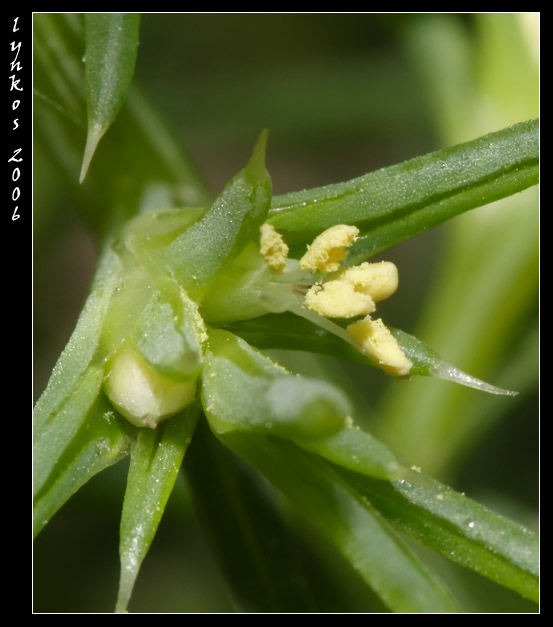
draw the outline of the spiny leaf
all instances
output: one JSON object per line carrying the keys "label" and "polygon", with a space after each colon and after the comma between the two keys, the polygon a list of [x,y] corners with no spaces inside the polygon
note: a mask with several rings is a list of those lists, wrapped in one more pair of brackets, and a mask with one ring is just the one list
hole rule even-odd
{"label": "spiny leaf", "polygon": [[421,341],[414,337],[398,329],[393,329],[392,332],[398,341],[404,351],[414,364],[412,374],[431,376],[445,380],[454,382],[464,386],[483,391],[488,393],[507,396],[516,396],[517,392],[500,388],[480,380],[472,376],[453,366],[442,359]]}
{"label": "spiny leaf", "polygon": [[119,259],[107,249],[98,268],[92,290],[79,317],[76,327],[58,360],[53,370],[46,389],[37,402],[34,414],[35,436],[44,425],[52,420],[62,405],[70,396],[87,370],[97,352],[105,318],[118,277]]}
{"label": "spiny leaf", "polygon": [[103,379],[103,368],[97,366],[88,368],[85,374],[79,380],[50,419],[39,425],[35,423],[34,436],[34,489],[36,496],[40,493],[54,469],[62,457],[71,446],[73,440],[81,430],[85,429],[90,413],[99,394]]}

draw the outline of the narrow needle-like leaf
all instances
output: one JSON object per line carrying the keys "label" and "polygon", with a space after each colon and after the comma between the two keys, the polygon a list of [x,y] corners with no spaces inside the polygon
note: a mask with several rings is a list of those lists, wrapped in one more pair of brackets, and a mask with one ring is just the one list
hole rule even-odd
{"label": "narrow needle-like leaf", "polygon": [[[333,321],[324,318],[304,308],[296,311],[302,318],[289,314],[270,314],[249,320],[226,324],[225,328],[239,336],[257,348],[263,349],[274,348],[307,351],[330,355],[372,366],[377,365],[358,350],[352,337],[348,335],[344,328]],[[429,376],[438,378],[493,394],[513,396],[518,393],[492,385],[462,371],[442,359],[420,340],[398,329],[391,329],[400,346],[413,363],[410,375]]]}
{"label": "narrow needle-like leaf", "polygon": [[120,543],[121,574],[116,612],[125,612],[142,562],[147,553],[156,532],[167,502],[172,490],[185,453],[195,428],[199,412],[198,405],[192,404],[180,415],[172,419],[155,430],[145,428],[139,429],[136,443],[131,452],[131,460],[123,506],[121,522]]}
{"label": "narrow needle-like leaf", "polygon": [[351,486],[371,502],[389,521],[396,528],[452,560],[534,601],[538,602],[539,586],[539,555],[538,536],[528,529],[491,511],[416,469],[403,468],[403,477],[390,482],[376,481],[366,475],[354,474],[342,468],[336,470]]}
{"label": "narrow needle-like leaf", "polygon": [[118,258],[106,252],[96,274],[94,285],[71,337],[54,368],[47,387],[36,404],[33,418],[34,454],[34,494],[38,495],[61,458],[67,451],[73,439],[84,427],[99,393],[104,375],[104,363],[98,356],[98,351],[102,329],[118,274]]}
{"label": "narrow needle-like leaf", "polygon": [[138,46],[139,15],[130,13],[92,13],[85,16],[86,49],[85,58],[85,76],[88,118],[88,130],[80,177],[80,183],[84,180],[98,143],[121,109],[133,76]]}
{"label": "narrow needle-like leaf", "polygon": [[369,501],[354,491],[323,461],[280,439],[241,432],[229,432],[220,438],[223,442],[260,471],[292,500],[299,509],[343,554],[353,567],[374,590],[391,610],[397,612],[456,612],[459,608],[448,591],[401,540],[374,509]]}
{"label": "narrow needle-like leaf", "polygon": [[[48,474],[47,481],[37,493],[34,503],[34,536],[39,533],[63,504],[96,474],[121,460],[128,452],[133,437],[125,427],[126,422],[118,419],[105,396],[101,395],[94,407],[87,415],[87,423],[66,444],[61,452],[51,456],[56,462],[52,471]],[[46,460],[51,459],[46,452],[36,449],[34,457],[42,457]],[[59,432],[63,433],[65,429],[61,428]]]}
{"label": "narrow needle-like leaf", "polygon": [[535,119],[517,124],[466,143],[417,157],[399,164],[383,168],[347,182],[273,197],[269,219],[276,229],[285,234],[286,241],[293,244],[312,240],[312,235],[337,223],[357,225],[361,231],[361,236],[351,249],[347,264],[355,264],[407,238],[411,237],[466,211],[523,190],[538,182],[539,156],[539,121]]}

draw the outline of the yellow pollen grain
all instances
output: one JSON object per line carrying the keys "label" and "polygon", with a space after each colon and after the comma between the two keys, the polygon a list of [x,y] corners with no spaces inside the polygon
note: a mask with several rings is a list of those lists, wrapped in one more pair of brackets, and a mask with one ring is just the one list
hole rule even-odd
{"label": "yellow pollen grain", "polygon": [[360,232],[355,226],[343,225],[336,225],[326,230],[317,237],[308,248],[307,251],[300,261],[301,268],[325,273],[338,271],[340,262],[348,255],[348,249]]}
{"label": "yellow pollen grain", "polygon": [[403,377],[408,375],[412,367],[412,363],[407,357],[389,330],[384,324],[381,319],[373,320],[369,316],[348,326],[346,330],[359,344],[362,352],[379,365],[381,369],[388,373],[397,377]]}
{"label": "yellow pollen grain", "polygon": [[386,261],[373,263],[365,262],[359,265],[343,270],[340,274],[338,278],[345,280],[352,284],[358,292],[362,292],[370,296],[375,303],[383,300],[394,294],[398,287],[398,270],[394,263]]}
{"label": "yellow pollen grain", "polygon": [[260,251],[271,272],[275,274],[282,274],[286,268],[286,261],[289,250],[281,235],[275,229],[272,225],[265,223],[260,228]]}
{"label": "yellow pollen grain", "polygon": [[351,318],[360,315],[366,315],[372,313],[376,308],[374,301],[369,295],[356,291],[353,284],[344,280],[332,280],[312,286],[306,294],[304,302],[305,306],[312,311],[326,317],[335,318]]}

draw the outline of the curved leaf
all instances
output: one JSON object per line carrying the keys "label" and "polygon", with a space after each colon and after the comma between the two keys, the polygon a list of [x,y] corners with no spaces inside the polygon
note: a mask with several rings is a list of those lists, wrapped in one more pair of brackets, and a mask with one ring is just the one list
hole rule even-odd
{"label": "curved leaf", "polygon": [[203,371],[202,402],[211,427],[217,433],[232,431],[253,431],[278,434],[302,442],[324,438],[341,430],[351,409],[349,402],[342,392],[327,382],[293,375],[268,357],[252,348],[231,333],[221,330],[215,330],[209,333],[208,347],[206,351]]}
{"label": "curved leaf", "polygon": [[367,434],[354,428],[349,403],[340,391],[327,382],[292,375],[266,356],[254,350],[242,340],[225,331],[219,330],[211,332],[205,361],[202,400],[211,427],[217,435],[235,431],[274,434],[291,439],[303,448],[317,453],[335,462],[376,477],[394,477],[398,468],[395,458],[385,446]]}

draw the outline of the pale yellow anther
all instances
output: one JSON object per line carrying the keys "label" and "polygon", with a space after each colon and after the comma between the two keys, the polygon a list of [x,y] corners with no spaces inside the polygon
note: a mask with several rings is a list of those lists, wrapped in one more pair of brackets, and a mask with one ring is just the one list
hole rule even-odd
{"label": "pale yellow anther", "polygon": [[312,311],[326,317],[335,318],[351,318],[360,315],[366,315],[372,313],[376,308],[375,304],[370,295],[357,291],[352,283],[345,280],[330,280],[323,283],[312,286],[305,296],[304,305]]}
{"label": "pale yellow anther", "polygon": [[336,225],[322,232],[312,243],[305,254],[300,260],[300,264],[301,268],[325,273],[338,271],[340,262],[348,255],[348,249],[360,232],[355,226],[343,225]]}
{"label": "pale yellow anther", "polygon": [[286,261],[289,250],[281,235],[275,229],[272,225],[265,223],[260,228],[260,251],[266,262],[270,270],[275,274],[280,274],[284,272],[286,268]]}
{"label": "pale yellow anther", "polygon": [[346,330],[358,343],[361,351],[375,362],[387,373],[399,377],[403,377],[408,375],[412,367],[412,363],[407,357],[389,330],[383,323],[381,319],[373,320],[368,315],[367,317],[348,326]]}
{"label": "pale yellow anther", "polygon": [[365,293],[370,296],[375,303],[383,300],[394,294],[398,286],[398,274],[397,267],[391,262],[383,261],[374,263],[365,262],[359,265],[343,270],[337,278],[345,280],[353,285],[356,291]]}

